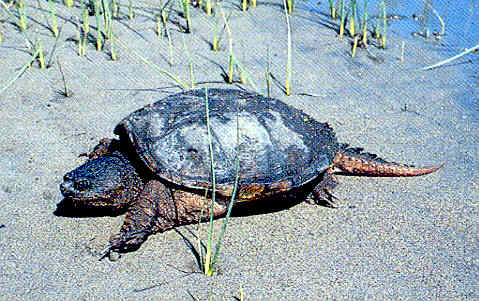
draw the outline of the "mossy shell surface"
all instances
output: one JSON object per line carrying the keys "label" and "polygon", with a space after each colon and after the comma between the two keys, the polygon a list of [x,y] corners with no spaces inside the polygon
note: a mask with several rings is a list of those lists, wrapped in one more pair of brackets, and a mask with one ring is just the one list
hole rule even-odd
{"label": "mossy shell surface", "polygon": [[274,98],[267,98],[258,94],[235,89],[208,89],[189,91],[169,96],[134,112],[121,121],[114,130],[116,134],[126,134],[139,157],[153,173],[164,180],[192,189],[212,189],[211,167],[206,104],[207,98],[216,185],[216,192],[224,196],[231,196],[234,187],[237,155],[239,159],[239,200],[252,200],[297,188],[315,179],[329,167],[340,147],[333,131],[327,123],[320,123],[305,113]]}

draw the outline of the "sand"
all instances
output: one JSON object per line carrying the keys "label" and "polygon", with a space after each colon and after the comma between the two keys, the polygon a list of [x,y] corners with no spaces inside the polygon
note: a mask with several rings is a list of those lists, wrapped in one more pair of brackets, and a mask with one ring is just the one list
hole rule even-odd
{"label": "sand", "polygon": [[[456,64],[425,72],[414,70],[446,58],[437,51],[442,46],[417,39],[407,39],[404,63],[399,60],[402,39],[391,31],[386,51],[370,46],[367,52],[359,48],[356,59],[351,58],[351,39],[337,37],[337,26],[326,15],[298,9],[291,18],[293,35],[292,97],[283,94],[286,51],[286,31],[284,15],[278,3],[262,2],[258,7],[242,13],[236,4],[224,3],[234,40],[234,51],[261,94],[266,92],[265,74],[268,48],[273,78],[272,95],[333,126],[340,140],[378,154],[384,159],[423,166],[446,162],[445,166],[436,173],[422,177],[405,179],[342,177],[335,193],[339,200],[335,209],[303,203],[281,210],[266,210],[260,214],[238,214],[230,221],[215,275],[209,278],[197,272],[195,258],[181,235],[192,239],[196,226],[187,226],[153,236],[137,251],[123,255],[119,261],[99,260],[111,234],[119,230],[124,216],[71,217],[54,215],[62,198],[59,188],[63,175],[83,162],[79,155],[89,150],[103,137],[114,137],[112,130],[118,121],[132,111],[181,89],[172,81],[138,58],[131,49],[189,83],[189,72],[179,26],[170,23],[169,28],[175,48],[172,67],[168,64],[168,40],[157,38],[149,5],[135,1],[136,19],[115,22],[115,33],[130,49],[117,45],[118,61],[111,61],[108,46],[98,53],[90,42],[84,58],[76,55],[75,27],[69,20],[72,15],[79,15],[79,9],[56,6],[60,25],[66,22],[56,48],[52,68],[41,70],[36,64],[0,96],[0,295],[2,300],[207,300],[211,294],[214,300],[236,300],[241,286],[247,300],[478,300],[479,261],[478,210],[479,193],[478,112],[474,106],[465,107],[477,82],[471,75],[477,71],[477,61],[461,60]],[[223,30],[219,53],[210,50],[214,19],[193,8],[193,33],[184,36],[192,57],[197,87],[228,87],[222,78],[228,63],[227,36]],[[30,58],[23,37],[9,20],[2,25],[4,40],[0,47],[0,88],[6,84]],[[36,6],[27,6],[30,27],[27,36],[42,40],[45,49],[51,54],[54,40],[46,26],[47,4],[42,2],[44,11]],[[72,97],[65,98],[58,92],[63,86],[57,60],[61,62]],[[185,23],[177,14],[175,4],[170,14],[172,22]],[[214,226],[218,231],[222,223],[220,219]],[[244,89],[255,90],[245,83]]]}

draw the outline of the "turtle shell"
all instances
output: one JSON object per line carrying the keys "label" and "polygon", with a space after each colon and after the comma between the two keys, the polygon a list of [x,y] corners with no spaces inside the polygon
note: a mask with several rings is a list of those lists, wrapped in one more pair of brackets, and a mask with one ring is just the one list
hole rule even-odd
{"label": "turtle shell", "polygon": [[186,187],[196,189],[212,189],[211,165],[207,124],[206,93],[208,97],[208,111],[213,153],[214,169],[216,180],[216,192],[229,197],[233,191],[236,174],[236,155],[239,159],[239,200],[252,200],[299,187],[315,179],[330,166],[335,155],[340,147],[333,131],[327,123],[320,123],[301,111],[273,98],[267,98],[259,94],[233,89],[203,89],[171,95],[134,112],[121,121],[115,129],[115,134],[125,133],[134,147],[139,157],[151,171],[164,180]]}

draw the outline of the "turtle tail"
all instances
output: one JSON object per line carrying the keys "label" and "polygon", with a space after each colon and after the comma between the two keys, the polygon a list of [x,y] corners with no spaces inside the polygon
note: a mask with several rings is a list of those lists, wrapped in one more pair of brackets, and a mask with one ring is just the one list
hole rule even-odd
{"label": "turtle tail", "polygon": [[337,153],[334,159],[334,167],[336,167],[333,173],[347,175],[367,176],[376,177],[408,177],[424,175],[434,172],[441,168],[445,164],[443,163],[438,165],[427,167],[419,167],[409,166],[392,162],[388,162],[380,158],[373,154],[362,152],[362,148],[347,148]]}

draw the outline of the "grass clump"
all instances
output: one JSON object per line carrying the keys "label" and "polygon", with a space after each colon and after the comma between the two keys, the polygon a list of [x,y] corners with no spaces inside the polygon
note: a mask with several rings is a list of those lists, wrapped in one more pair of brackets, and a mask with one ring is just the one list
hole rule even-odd
{"label": "grass clump", "polygon": [[342,37],[343,37],[344,33],[345,21],[346,14],[345,9],[344,0],[341,0],[340,3],[340,19],[339,36]]}
{"label": "grass clump", "polygon": [[163,5],[161,5],[159,13],[157,16],[157,32],[159,39],[166,35],[166,37],[168,41],[169,65],[173,67],[173,46],[170,33],[167,24],[169,15],[168,15],[166,10],[170,3],[170,1],[168,1]]}
{"label": "grass clump", "polygon": [[382,33],[381,38],[381,46],[384,50],[386,47],[386,38],[387,24],[386,5],[384,1],[384,0],[381,2],[380,8],[381,6],[381,15],[383,23]]}
{"label": "grass clump", "polygon": [[229,55],[229,60],[227,78],[227,82],[231,84],[232,82],[233,84],[233,75],[234,59],[233,46],[233,42],[232,33],[228,24],[228,22],[221,5],[219,3],[218,6],[220,9],[221,15],[225,24],[225,27],[228,35]]}
{"label": "grass clump", "polygon": [[352,58],[354,58],[355,57],[358,43],[359,37],[358,35],[355,35],[353,41],[352,54]]}
{"label": "grass clump", "polygon": [[[205,5],[205,11],[207,15],[211,15],[212,13],[212,9],[211,0],[206,0]],[[217,2],[218,1],[215,1],[215,6]]]}
{"label": "grass clump", "polygon": [[94,9],[96,21],[97,29],[96,41],[97,51],[101,51],[102,47],[102,40],[103,42],[102,35],[102,27],[101,18],[100,11],[101,13],[101,8],[99,0],[94,0]]}
{"label": "grass clump", "polygon": [[81,9],[81,16],[83,27],[85,34],[88,34],[90,29],[89,28],[89,16],[88,7],[86,3],[84,2]]}
{"label": "grass clump", "polygon": [[242,11],[246,11],[248,6],[248,4],[247,0],[242,0],[241,3],[241,9]]}
{"label": "grass clump", "polygon": [[77,28],[76,38],[78,42],[78,56],[84,56],[86,52],[87,40],[88,31],[86,30],[90,27],[84,25],[86,24],[83,21],[83,27],[79,20],[75,16],[74,20],[76,20],[74,22]]}
{"label": "grass clump", "polygon": [[291,56],[292,51],[291,30],[287,8],[286,0],[283,0],[284,7],[286,20],[287,34],[287,54],[286,71],[285,92],[287,96],[291,95],[291,84],[292,64],[292,60]]}
{"label": "grass clump", "polygon": [[115,38],[114,33],[113,24],[110,24],[109,29],[109,33],[110,49],[110,55],[112,60],[115,61],[117,60],[117,57],[115,45]]}
{"label": "grass clump", "polygon": [[65,6],[67,6],[69,8],[73,6],[74,2],[73,0],[64,0],[63,2]]}
{"label": "grass clump", "polygon": [[166,11],[167,6],[169,5],[169,1],[160,7],[159,13],[157,16],[157,33],[159,38],[163,37],[164,33],[166,35],[168,35],[167,21],[168,17]]}
{"label": "grass clump", "polygon": [[294,11],[295,1],[296,0],[286,0],[286,4],[287,12],[290,14]]}
{"label": "grass clump", "polygon": [[26,19],[26,14],[23,0],[18,0],[17,2],[16,0],[15,6],[17,11],[18,19],[18,27],[22,30],[20,31],[25,32],[27,28]]}
{"label": "grass clump", "polygon": [[189,2],[188,0],[179,0],[183,10],[183,14],[185,19],[186,19],[186,24],[185,31],[186,33],[190,33],[191,31],[191,16]]}
{"label": "grass clump", "polygon": [[336,4],[334,0],[329,0],[330,14],[332,19],[335,20],[337,16],[336,15]]}
{"label": "grass clump", "polygon": [[128,9],[128,17],[131,22],[134,19],[135,15],[133,11],[133,9],[132,0],[129,0]]}
{"label": "grass clump", "polygon": [[102,0],[101,5],[101,10],[103,13],[104,26],[104,30],[108,39],[110,38],[110,29],[112,22],[112,16],[110,8],[109,1],[107,0]]}
{"label": "grass clump", "polygon": [[356,0],[351,0],[350,5],[350,13],[349,28],[350,36],[353,37],[355,36],[355,31],[357,20],[357,9]]}
{"label": "grass clump", "polygon": [[187,59],[189,69],[190,73],[190,77],[191,87],[193,90],[195,87],[195,82],[194,75],[193,64],[191,58],[191,56],[189,50],[187,46],[186,40],[183,34],[183,41],[184,49]]}
{"label": "grass clump", "polygon": [[60,73],[62,78],[63,85],[63,89],[64,90],[60,91],[61,95],[62,95],[67,98],[72,96],[72,93],[70,89],[68,88],[64,73],[59,59],[57,59],[57,63],[59,70]]}
{"label": "grass clump", "polygon": [[111,0],[111,5],[112,17],[118,19],[120,16],[120,7],[117,2],[116,0]]}
{"label": "grass clump", "polygon": [[56,20],[55,9],[54,4],[52,0],[48,0],[48,1],[50,8],[50,14],[52,23],[51,28],[52,31],[55,37],[58,37],[58,33],[59,33],[58,29],[57,18]]}
{"label": "grass clump", "polygon": [[43,49],[42,45],[42,41],[40,39],[35,45],[35,52],[38,53],[38,60],[39,66],[41,69],[45,69],[46,67],[44,57]]}
{"label": "grass clump", "polygon": [[363,16],[362,29],[362,42],[365,47],[367,44],[367,20],[368,16],[367,9],[367,0],[364,0]]}
{"label": "grass clump", "polygon": [[228,24],[228,20],[225,15],[223,10],[221,4],[217,3],[221,15],[225,24],[225,28],[228,34],[229,48],[228,67],[228,71],[225,78],[228,83],[233,83],[233,75],[234,67],[238,68],[240,72],[241,82],[244,83],[245,77],[255,90],[257,89],[254,83],[246,70],[237,58],[233,51],[233,38],[232,33]]}
{"label": "grass clump", "polygon": [[[213,37],[212,42],[212,50],[216,52],[219,48],[218,28],[219,20],[219,14],[215,14],[214,29]],[[217,2],[215,2],[215,11],[217,7]]]}

